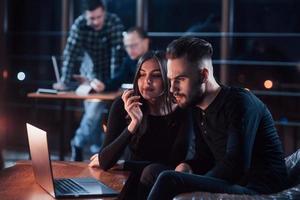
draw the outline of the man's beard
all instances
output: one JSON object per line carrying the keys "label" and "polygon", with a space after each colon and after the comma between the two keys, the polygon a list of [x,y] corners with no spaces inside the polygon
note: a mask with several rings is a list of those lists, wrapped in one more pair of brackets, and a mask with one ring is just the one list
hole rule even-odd
{"label": "man's beard", "polygon": [[[197,77],[197,78],[193,83],[190,88],[190,91],[188,95],[187,94],[183,94],[179,92],[175,92],[172,94],[171,101],[176,104],[183,108],[190,106],[195,106],[201,102],[203,100],[204,96],[204,92],[202,88],[201,87],[203,83],[203,78],[201,77]],[[183,103],[178,102],[176,98],[176,96],[180,97],[185,99],[185,102]]]}
{"label": "man's beard", "polygon": [[187,103],[188,106],[195,106],[201,102],[203,100],[204,96],[202,91],[200,89],[198,84],[198,87],[196,91],[194,91],[192,95],[190,95],[189,101]]}
{"label": "man's beard", "polygon": [[203,78],[201,77],[197,77],[197,79],[192,85],[190,89],[191,89],[191,91],[189,97],[190,98],[187,98],[186,106],[195,106],[200,103],[203,99],[204,97],[204,93],[201,89],[201,85],[203,84]]}
{"label": "man's beard", "polygon": [[[190,106],[195,106],[200,103],[203,99],[204,96],[203,93],[199,87],[199,85],[195,85],[194,89],[192,91],[189,96],[188,96],[184,94],[178,93],[176,94],[176,92],[174,97],[174,93],[172,96],[172,101],[173,103],[177,103],[180,107],[184,108]],[[177,102],[175,96],[177,95],[178,96],[185,99],[185,102],[183,103]]]}

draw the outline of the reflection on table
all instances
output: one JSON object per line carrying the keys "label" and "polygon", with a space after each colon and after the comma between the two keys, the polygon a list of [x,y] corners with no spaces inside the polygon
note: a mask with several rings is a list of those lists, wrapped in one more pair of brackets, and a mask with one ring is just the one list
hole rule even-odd
{"label": "reflection on table", "polygon": [[[35,181],[31,163],[30,161],[19,161],[15,166],[7,168],[1,171],[0,172],[0,198],[3,200],[13,199],[28,200],[50,200],[55,199],[39,186]],[[123,171],[112,170],[106,171],[101,170],[98,168],[92,168],[88,167],[87,163],[79,162],[72,162],[52,161],[53,174],[55,178],[86,177],[93,177],[107,185],[115,190],[120,192],[124,186],[129,176],[129,172]],[[106,199],[118,199],[110,197],[111,198],[103,198]],[[84,198],[80,198],[81,200]]]}

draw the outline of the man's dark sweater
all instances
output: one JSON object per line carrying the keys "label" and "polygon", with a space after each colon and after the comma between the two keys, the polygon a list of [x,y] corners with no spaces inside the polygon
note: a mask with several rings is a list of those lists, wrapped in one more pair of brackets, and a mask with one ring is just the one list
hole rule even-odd
{"label": "man's dark sweater", "polygon": [[135,75],[137,64],[138,60],[133,60],[128,57],[126,57],[123,62],[120,68],[117,69],[115,73],[115,77],[108,82],[105,89],[107,91],[111,91],[116,90],[120,87],[122,83],[132,83]]}
{"label": "man's dark sweater", "polygon": [[243,185],[260,193],[270,193],[279,191],[285,188],[287,180],[287,174],[282,146],[276,131],[272,117],[266,106],[253,94],[245,89],[223,87],[217,96],[207,109],[203,110],[198,107],[194,109],[193,116],[196,135],[196,154],[194,159],[187,161],[192,167],[195,173],[201,174],[229,181],[233,183]]}

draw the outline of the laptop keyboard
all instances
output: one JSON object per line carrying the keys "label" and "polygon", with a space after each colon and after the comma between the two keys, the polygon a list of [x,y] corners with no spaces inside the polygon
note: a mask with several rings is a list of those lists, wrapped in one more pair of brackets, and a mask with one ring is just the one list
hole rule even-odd
{"label": "laptop keyboard", "polygon": [[88,191],[84,189],[84,188],[74,181],[70,179],[60,179],[58,180],[54,180],[55,188],[57,190],[61,193],[65,194],[70,193],[88,193]]}

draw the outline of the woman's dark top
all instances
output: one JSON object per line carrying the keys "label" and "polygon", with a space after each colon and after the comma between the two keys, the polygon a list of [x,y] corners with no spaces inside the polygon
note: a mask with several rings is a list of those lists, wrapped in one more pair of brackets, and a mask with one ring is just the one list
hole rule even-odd
{"label": "woman's dark top", "polygon": [[122,155],[126,147],[128,147],[130,154],[130,159],[124,162],[125,164],[131,161],[141,161],[144,165],[155,162],[168,165],[174,167],[186,158],[191,123],[188,111],[177,107],[172,113],[162,116],[158,116],[148,115],[147,122],[147,129],[141,134],[142,130],[138,129],[134,134],[130,133],[127,128],[130,121],[124,108],[124,104],[121,98],[117,98],[114,102],[111,107],[108,122],[108,128],[106,137],[103,144],[103,147],[99,154],[100,166],[102,169],[106,170],[112,167]]}

